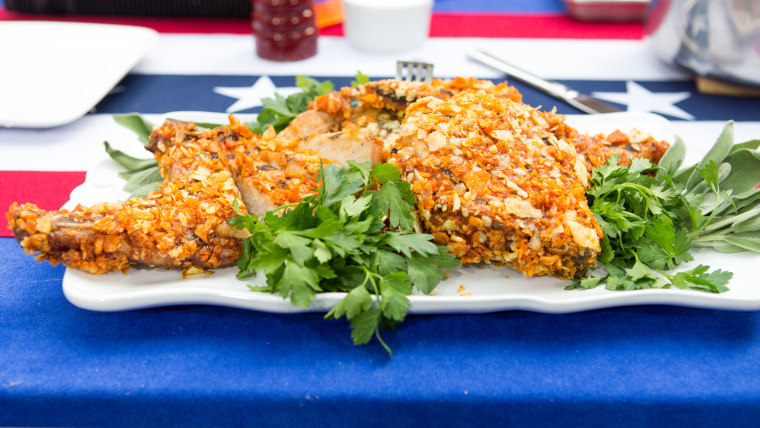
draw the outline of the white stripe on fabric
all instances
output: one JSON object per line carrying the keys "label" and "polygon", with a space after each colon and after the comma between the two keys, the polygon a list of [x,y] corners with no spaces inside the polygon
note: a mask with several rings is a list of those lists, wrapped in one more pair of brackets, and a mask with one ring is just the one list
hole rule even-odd
{"label": "white stripe on fabric", "polygon": [[513,63],[519,67],[548,79],[627,80],[684,80],[686,75],[657,59],[646,41],[634,40],[513,39],[469,38],[430,38],[418,49],[398,54],[378,54],[364,52],[351,47],[344,37],[320,37],[317,56],[299,62],[281,63],[263,60],[255,56],[253,36],[244,35],[203,34],[162,34],[156,44],[133,72],[148,74],[174,74],[269,75],[352,76],[359,70],[370,76],[391,76],[395,74],[395,63],[397,59],[431,62],[435,64],[435,75],[444,77],[469,76],[484,78],[503,78],[503,74],[468,59],[465,52],[472,48],[479,48]]}
{"label": "white stripe on fabric", "polygon": [[[69,125],[51,129],[31,131],[25,130],[3,129],[0,144],[0,170],[80,171],[88,170],[95,163],[107,158],[103,146],[103,141],[107,140],[116,148],[138,157],[151,157],[150,153],[142,149],[140,143],[132,132],[115,123],[110,115],[102,114],[93,114],[85,117]],[[687,163],[692,163],[698,160],[705,154],[724,126],[725,122],[719,121],[690,122],[685,121],[672,121],[675,132],[683,138],[687,145]],[[736,122],[735,127],[736,141],[740,142],[760,137],[760,121],[752,122]],[[144,115],[145,119],[156,124],[161,120],[162,115]]]}

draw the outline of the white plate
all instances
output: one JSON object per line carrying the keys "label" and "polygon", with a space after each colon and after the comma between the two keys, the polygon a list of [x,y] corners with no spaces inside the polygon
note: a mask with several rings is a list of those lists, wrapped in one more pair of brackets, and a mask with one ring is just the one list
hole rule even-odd
{"label": "white plate", "polygon": [[114,25],[33,21],[21,22],[0,22],[0,57],[2,61],[0,68],[0,126],[13,127],[45,128],[62,125],[78,119],[94,107],[128,72],[144,55],[159,35],[154,30],[142,27]]}
{"label": "white plate", "polygon": [[[752,254],[722,254],[710,251],[696,251],[696,261],[685,268],[701,263],[734,272],[729,292],[718,294],[676,289],[660,289],[629,291],[610,291],[600,288],[589,290],[563,290],[570,282],[551,278],[527,278],[513,269],[488,266],[463,266],[452,271],[447,280],[439,285],[433,295],[412,295],[409,313],[478,313],[508,310],[526,310],[556,313],[566,313],[608,307],[649,304],[662,304],[721,309],[746,310],[760,310],[760,287],[757,283],[756,267],[760,264],[760,256]],[[261,284],[261,277],[254,281],[242,281],[235,278],[236,268],[220,269],[209,276],[203,275],[182,280],[179,272],[132,269],[128,275],[118,273],[91,275],[68,268],[63,278],[63,290],[70,302],[87,310],[112,311],[181,304],[203,304],[220,305],[272,312],[304,312],[278,296],[249,291],[246,284],[252,283]],[[661,117],[649,114],[617,113],[604,115],[569,116],[567,120],[583,132],[610,132],[616,129],[627,131],[634,127],[651,132],[655,137],[672,141],[673,134],[669,123]],[[88,204],[120,197],[123,183],[116,175],[118,168],[111,162],[103,161],[88,172],[85,183],[74,191],[68,205],[78,202]],[[341,292],[317,295],[309,311],[327,311],[342,298]],[[191,117],[195,120],[220,123],[225,120],[224,115],[185,112],[174,116]]]}

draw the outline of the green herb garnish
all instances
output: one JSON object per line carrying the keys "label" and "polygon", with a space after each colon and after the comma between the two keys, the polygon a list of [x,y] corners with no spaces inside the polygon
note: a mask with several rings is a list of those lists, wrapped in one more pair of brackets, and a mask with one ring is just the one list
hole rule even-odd
{"label": "green herb garnish", "polygon": [[356,87],[369,83],[370,80],[368,76],[364,74],[360,71],[357,71],[355,78],[356,79],[351,82],[351,87]]}
{"label": "green herb garnish", "polygon": [[245,124],[255,133],[263,133],[269,126],[273,126],[276,132],[280,131],[288,125],[292,119],[299,114],[307,110],[309,102],[318,96],[326,94],[333,89],[333,85],[330,81],[320,82],[307,76],[299,75],[296,78],[296,86],[301,89],[301,92],[284,97],[275,92],[275,98],[265,98],[261,100],[264,108],[257,116],[256,121]]}
{"label": "green herb garnish", "polygon": [[153,125],[149,122],[145,120],[137,113],[131,113],[127,114],[114,114],[113,117],[114,121],[123,126],[133,131],[138,137],[143,144],[147,144],[149,142],[150,134],[152,133]]}
{"label": "green herb garnish", "polygon": [[415,200],[408,183],[403,181],[397,168],[387,164],[360,163],[349,161],[349,169],[331,165],[320,167],[318,178],[318,193],[296,204],[287,205],[268,213],[261,219],[253,215],[241,215],[230,220],[230,224],[248,230],[252,235],[244,241],[244,253],[238,261],[239,277],[246,278],[260,272],[266,276],[266,287],[251,287],[252,290],[279,294],[296,305],[308,308],[317,292],[347,292],[346,296],[326,315],[327,320],[345,317],[351,323],[353,344],[366,344],[374,335],[390,355],[391,351],[380,335],[381,328],[392,328],[405,319],[413,286],[427,295],[447,276],[443,269],[456,267],[460,262],[443,247],[436,246],[429,234],[414,233],[414,218],[411,214]]}
{"label": "green herb garnish", "polygon": [[598,261],[606,270],[605,274],[588,277],[575,282],[567,288],[592,288],[604,283],[609,290],[623,290],[673,287],[713,292],[728,291],[727,285],[733,273],[720,270],[709,272],[709,266],[700,265],[690,270],[672,273],[672,269],[692,260],[691,248],[710,247],[718,251],[760,251],[760,189],[756,188],[760,180],[760,140],[733,145],[733,123],[729,122],[715,144],[699,163],[679,171],[685,152],[685,144],[678,138],[657,166],[644,159],[634,159],[629,167],[617,166],[618,157],[610,158],[604,166],[595,169],[592,174],[592,183],[587,193],[591,209],[603,231],[602,248]]}

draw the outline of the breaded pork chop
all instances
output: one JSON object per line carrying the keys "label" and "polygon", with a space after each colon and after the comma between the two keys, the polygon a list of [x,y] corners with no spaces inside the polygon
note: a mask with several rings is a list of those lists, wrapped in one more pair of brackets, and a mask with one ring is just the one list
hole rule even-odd
{"label": "breaded pork chop", "polygon": [[433,234],[437,244],[451,246],[451,252],[463,262],[506,263],[528,276],[551,275],[561,278],[580,278],[593,266],[600,249],[601,231],[588,206],[585,194],[588,174],[585,159],[577,154],[574,145],[556,137],[545,114],[527,105],[479,91],[464,91],[446,100],[430,97],[419,100],[408,107],[391,162],[399,167],[417,197],[419,213],[426,231]]}
{"label": "breaded pork chop", "polygon": [[8,218],[17,238],[26,252],[39,252],[38,259],[64,263],[96,274],[138,264],[166,268],[214,268],[232,263],[241,250],[240,233],[226,225],[235,196],[243,200],[243,210],[259,215],[278,206],[297,202],[314,192],[319,164],[389,160],[399,166],[416,193],[423,227],[464,262],[506,263],[530,275],[552,275],[562,278],[579,277],[594,263],[599,249],[599,230],[586,205],[584,190],[590,169],[601,164],[611,155],[620,154],[622,164],[634,157],[645,157],[656,163],[668,146],[640,133],[585,136],[564,123],[564,117],[550,112],[541,112],[521,103],[521,95],[511,86],[472,79],[458,78],[429,84],[385,80],[347,88],[319,97],[282,132],[257,135],[231,117],[231,125],[204,132],[188,122],[169,121],[154,131],[148,149],[154,152],[165,180],[159,191],[144,199],[134,199],[121,204],[104,204],[67,211],[46,212],[30,204],[12,206]]}
{"label": "breaded pork chop", "polygon": [[228,225],[227,221],[234,215],[232,207],[238,191],[233,181],[225,155],[225,139],[234,138],[234,133],[226,126],[203,132],[191,123],[168,121],[153,132],[149,147],[155,154],[165,180],[156,192],[152,192],[145,198],[131,199],[122,203],[101,203],[90,207],[78,206],[72,210],[44,211],[32,204],[12,205],[8,214],[9,224],[25,252],[34,253],[39,261],[48,260],[54,265],[60,263],[92,273],[104,273],[116,270],[124,270],[132,266],[146,266],[167,269],[181,269],[190,272],[233,264],[242,252],[242,232]]}
{"label": "breaded pork chop", "polygon": [[250,213],[260,216],[280,206],[299,202],[305,197],[315,193],[317,176],[320,165],[335,163],[345,166],[351,160],[376,163],[380,161],[382,141],[360,129],[355,129],[345,132],[329,132],[329,117],[320,112],[311,111],[300,114],[287,128],[276,135],[272,128],[262,135],[252,134],[248,128],[231,118],[231,127],[239,137],[227,142],[228,159],[235,182],[241,193],[241,198]]}

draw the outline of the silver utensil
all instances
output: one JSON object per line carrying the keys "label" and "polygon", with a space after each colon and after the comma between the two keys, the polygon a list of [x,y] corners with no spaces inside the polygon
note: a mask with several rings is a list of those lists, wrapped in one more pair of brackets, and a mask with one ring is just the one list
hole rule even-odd
{"label": "silver utensil", "polygon": [[396,79],[402,81],[417,81],[431,83],[433,76],[433,64],[420,62],[408,61],[397,61],[397,66]]}
{"label": "silver utensil", "polygon": [[467,54],[470,58],[503,72],[515,79],[538,89],[552,96],[563,100],[572,106],[586,113],[594,114],[616,112],[621,111],[621,109],[587,95],[583,94],[564,85],[559,83],[545,80],[478,49],[472,49]]}

